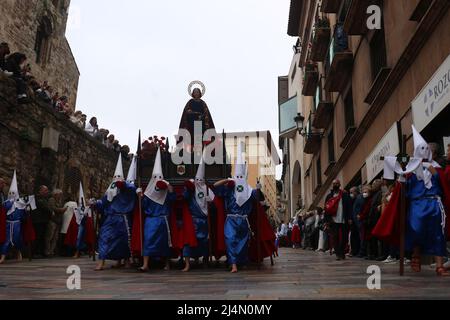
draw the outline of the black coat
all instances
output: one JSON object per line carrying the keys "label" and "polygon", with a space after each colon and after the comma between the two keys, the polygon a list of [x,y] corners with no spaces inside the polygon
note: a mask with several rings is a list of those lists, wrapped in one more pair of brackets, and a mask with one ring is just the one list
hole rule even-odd
{"label": "black coat", "polygon": [[18,53],[14,53],[7,58],[5,65],[5,70],[12,72],[15,77],[22,77],[22,70],[20,66],[20,60],[23,55],[22,55]]}

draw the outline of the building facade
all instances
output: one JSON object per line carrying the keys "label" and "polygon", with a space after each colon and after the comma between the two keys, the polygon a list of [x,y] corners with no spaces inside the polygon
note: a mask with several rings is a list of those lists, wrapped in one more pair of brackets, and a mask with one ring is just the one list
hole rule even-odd
{"label": "building facade", "polygon": [[[446,0],[427,1],[423,0],[292,0],[288,26],[288,35],[298,38],[291,69],[287,78],[297,82],[289,86],[288,95],[291,99],[280,103],[280,142],[285,158],[285,184],[296,180],[300,171],[301,193],[305,208],[310,210],[322,205],[334,179],[340,179],[345,189],[371,182],[382,175],[383,164],[380,158],[385,155],[398,155],[405,144],[407,153],[412,154],[413,148],[411,124],[415,125],[427,141],[440,144],[442,154],[450,136],[450,35],[450,2]],[[301,170],[295,171],[295,164],[298,160]],[[287,91],[281,84],[278,91]],[[291,191],[290,196],[297,196]]]}
{"label": "building facade", "polygon": [[70,105],[74,107],[76,103],[78,84],[80,74],[69,44],[65,36],[70,0],[2,0],[0,6],[0,42],[7,42],[10,46],[11,52],[23,52],[27,57],[34,77],[40,82],[46,81],[61,95],[66,95],[69,99]]}
{"label": "building facade", "polygon": [[244,155],[247,166],[247,180],[250,186],[255,188],[258,180],[262,186],[262,190],[265,196],[267,204],[270,208],[268,209],[268,213],[277,223],[279,220],[277,209],[277,197],[276,174],[276,168],[281,162],[274,143],[272,139],[270,131],[258,131],[254,132],[237,132],[227,133],[225,141],[228,159],[232,165],[232,172],[234,175],[234,165],[236,161],[237,147],[239,143],[245,144]]}

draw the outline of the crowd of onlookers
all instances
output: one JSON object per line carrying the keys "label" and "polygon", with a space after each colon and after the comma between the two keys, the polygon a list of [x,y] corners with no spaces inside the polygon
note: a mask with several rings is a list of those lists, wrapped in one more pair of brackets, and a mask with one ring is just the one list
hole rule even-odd
{"label": "crowd of onlookers", "polygon": [[3,41],[0,45],[0,72],[14,80],[16,84],[18,102],[21,104],[29,103],[28,88],[33,92],[36,98],[50,105],[55,112],[65,115],[70,121],[93,137],[98,140],[108,148],[117,152],[121,152],[127,157],[130,151],[128,145],[121,146],[119,142],[114,135],[109,133],[108,129],[99,128],[96,117],[92,117],[87,123],[87,116],[80,111],[74,111],[74,107],[69,102],[67,95],[61,95],[46,81],[39,83],[32,74],[30,64],[27,64],[27,58],[24,53],[16,52],[11,54],[9,45]]}
{"label": "crowd of onlookers", "polygon": [[[394,189],[394,182],[381,179],[376,179],[370,184],[350,188],[349,190],[342,190],[340,180],[333,181],[333,188],[327,198],[331,199],[332,195],[342,191],[345,195],[342,200],[341,216],[328,216],[323,208],[318,207],[314,210],[298,214],[289,221],[282,221],[276,232],[278,246],[285,247],[301,248],[305,250],[314,250],[318,252],[325,252],[335,256],[338,261],[349,257],[362,258],[368,260],[374,260],[390,264],[399,262],[399,248],[391,245],[372,236],[372,232],[390,200]],[[439,146],[434,143],[429,143],[430,148],[433,154],[433,159],[444,168],[450,164],[450,143],[447,150],[447,160],[438,155]],[[411,253],[406,252],[405,264],[410,264]]]}
{"label": "crowd of onlookers", "polygon": [[[67,247],[64,242],[69,226],[70,222],[78,205],[71,195],[63,195],[62,190],[56,189],[50,192],[48,186],[42,185],[39,188],[35,198],[37,209],[32,212],[31,219],[35,235],[35,240],[30,251],[27,250],[24,252],[28,257],[30,253],[34,259],[56,256],[54,255],[65,256],[72,256],[75,252],[75,248]],[[7,197],[3,190],[7,187],[4,179],[0,178],[0,201],[6,201]]]}

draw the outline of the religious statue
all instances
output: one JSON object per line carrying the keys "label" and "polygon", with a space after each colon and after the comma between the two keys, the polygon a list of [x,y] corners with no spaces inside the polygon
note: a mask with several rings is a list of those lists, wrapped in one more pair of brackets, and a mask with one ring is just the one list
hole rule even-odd
{"label": "religious statue", "polygon": [[[204,84],[199,81],[195,81],[190,84],[188,89],[192,99],[189,100],[184,109],[182,117],[179,128],[188,130],[193,140],[194,136],[194,127],[196,121],[201,121],[202,125],[202,135],[209,129],[215,129],[213,121],[207,105],[201,98],[205,95],[205,88]],[[198,88],[191,89],[196,84],[200,85],[202,89]]]}

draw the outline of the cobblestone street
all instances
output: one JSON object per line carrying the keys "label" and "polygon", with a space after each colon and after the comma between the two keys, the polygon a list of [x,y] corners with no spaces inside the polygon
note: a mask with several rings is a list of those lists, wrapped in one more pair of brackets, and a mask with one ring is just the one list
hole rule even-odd
{"label": "cobblestone street", "polygon": [[436,277],[433,269],[425,265],[421,274],[413,274],[406,268],[406,274],[402,279],[398,274],[398,265],[380,265],[382,272],[381,290],[368,290],[366,284],[368,276],[367,267],[372,264],[361,259],[353,258],[338,262],[327,254],[301,250],[283,249],[272,268],[268,259],[259,271],[255,265],[235,275],[228,273],[224,267],[208,269],[195,269],[188,275],[174,269],[169,272],[154,270],[147,274],[140,274],[132,269],[124,270],[109,269],[103,272],[93,272],[94,265],[92,261],[86,258],[81,259],[76,262],[81,268],[81,290],[70,291],[66,287],[67,276],[66,269],[74,260],[58,258],[47,260],[24,261],[20,264],[8,261],[6,265],[0,266],[0,299],[184,299],[204,300],[213,299],[223,300],[232,299],[417,299],[450,299],[450,279]]}

